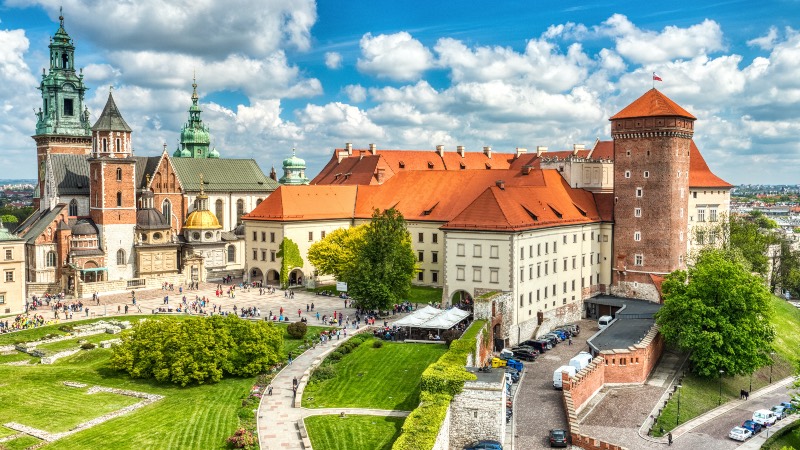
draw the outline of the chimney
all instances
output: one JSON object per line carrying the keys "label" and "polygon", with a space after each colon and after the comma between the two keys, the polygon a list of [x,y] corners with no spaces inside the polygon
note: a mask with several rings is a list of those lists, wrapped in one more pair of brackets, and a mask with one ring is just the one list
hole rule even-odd
{"label": "chimney", "polygon": [[516,157],[518,158],[523,155],[527,153],[527,149],[525,148],[516,147]]}
{"label": "chimney", "polygon": [[341,163],[342,160],[348,156],[348,153],[346,149],[338,149],[340,150],[336,150],[338,162]]}
{"label": "chimney", "polygon": [[484,146],[483,149],[483,153],[489,158],[491,158],[491,146]]}
{"label": "chimney", "polygon": [[376,144],[372,143],[370,144],[369,145],[369,150],[370,154],[375,155],[377,151]]}
{"label": "chimney", "polygon": [[436,152],[439,156],[443,158],[444,154],[444,145],[437,145],[436,148]]}
{"label": "chimney", "polygon": [[542,154],[546,152],[547,152],[548,148],[547,146],[537,146],[536,150],[537,156],[541,157]]}
{"label": "chimney", "polygon": [[378,168],[376,172],[376,179],[378,183],[378,184],[382,184],[385,178],[385,169],[383,168]]}
{"label": "chimney", "polygon": [[456,147],[457,154],[458,153],[463,159],[465,151],[465,147],[462,145],[460,145]]}
{"label": "chimney", "polygon": [[496,182],[496,186],[502,190],[506,189],[505,188],[505,185],[503,180],[497,180]]}
{"label": "chimney", "polygon": [[578,152],[581,151],[585,150],[585,145],[583,144],[573,144],[573,150],[572,154],[573,156],[577,155]]}
{"label": "chimney", "polygon": [[353,148],[352,147],[352,143],[348,143],[350,142],[346,143],[345,147],[348,156],[352,156],[352,152]]}

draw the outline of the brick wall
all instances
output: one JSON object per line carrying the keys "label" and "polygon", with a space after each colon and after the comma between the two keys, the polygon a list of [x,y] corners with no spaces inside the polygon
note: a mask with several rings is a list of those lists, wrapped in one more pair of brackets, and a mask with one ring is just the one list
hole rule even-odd
{"label": "brick wall", "polygon": [[605,383],[644,383],[657,363],[662,353],[664,345],[663,337],[658,332],[658,327],[654,326],[640,343],[625,349],[608,350],[601,352],[600,357],[604,359],[605,371]]}
{"label": "brick wall", "polygon": [[580,411],[586,402],[598,392],[603,386],[606,381],[605,376],[605,366],[603,358],[596,356],[588,366],[576,374],[576,376],[570,379],[567,374],[563,374],[564,380],[563,389],[570,393],[574,407],[576,412]]}

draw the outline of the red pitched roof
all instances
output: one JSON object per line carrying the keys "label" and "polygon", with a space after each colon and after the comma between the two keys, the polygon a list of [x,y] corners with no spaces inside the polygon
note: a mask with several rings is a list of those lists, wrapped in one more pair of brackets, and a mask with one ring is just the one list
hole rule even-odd
{"label": "red pitched roof", "polygon": [[596,159],[614,160],[614,148],[613,141],[602,141],[598,140],[595,145],[593,149],[591,154],[591,158]]}
{"label": "red pitched roof", "polygon": [[283,185],[271,194],[251,212],[242,218],[249,220],[278,221],[295,221],[329,219],[348,219],[353,217],[354,208],[357,191],[357,186],[295,186]]}
{"label": "red pitched roof", "polygon": [[692,119],[696,119],[695,117],[655,88],[653,88],[619,112],[610,118],[610,120],[640,117],[671,116],[678,116]]}
{"label": "red pitched roof", "polygon": [[698,188],[702,187],[717,188],[723,188],[728,189],[734,186],[726,182],[711,172],[711,171],[693,140],[690,147],[690,160],[689,187]]}

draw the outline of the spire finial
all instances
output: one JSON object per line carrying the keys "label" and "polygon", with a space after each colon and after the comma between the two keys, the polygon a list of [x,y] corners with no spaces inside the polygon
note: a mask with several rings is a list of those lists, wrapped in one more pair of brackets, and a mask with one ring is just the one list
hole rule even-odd
{"label": "spire finial", "polygon": [[109,91],[110,95],[112,93],[114,89],[113,85],[110,85],[109,87]]}
{"label": "spire finial", "polygon": [[63,27],[64,23],[63,10],[63,6],[60,6],[59,11],[60,15],[59,16],[60,26]]}
{"label": "spire finial", "polygon": [[203,175],[202,171],[199,175],[200,183],[200,194],[201,196],[204,195],[204,182]]}
{"label": "spire finial", "polygon": [[294,147],[292,149],[292,155],[294,158],[295,154],[295,150],[296,151]]}

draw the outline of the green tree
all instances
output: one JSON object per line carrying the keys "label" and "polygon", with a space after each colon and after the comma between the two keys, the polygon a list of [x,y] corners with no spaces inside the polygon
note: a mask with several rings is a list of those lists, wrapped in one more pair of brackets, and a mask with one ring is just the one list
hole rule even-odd
{"label": "green tree", "polygon": [[772,244],[777,243],[777,239],[768,231],[771,220],[758,214],[752,214],[747,216],[735,215],[731,215],[729,223],[729,244],[732,249],[738,249],[751,266],[751,270],[764,276],[767,274],[770,269],[768,262],[767,253],[768,246]]}
{"label": "green tree", "polygon": [[3,224],[15,224],[19,222],[19,219],[15,216],[11,214],[7,214],[0,216],[0,221],[1,219]]}
{"label": "green tree", "polygon": [[300,253],[298,245],[290,239],[284,237],[284,238],[280,245],[277,257],[281,258],[281,265],[280,278],[281,286],[284,288],[288,287],[289,281],[289,275],[294,268],[303,267],[304,263]]}
{"label": "green tree", "polygon": [[771,308],[769,303],[771,295],[760,277],[752,274],[729,252],[713,249],[701,251],[694,265],[686,271],[677,271],[667,276],[663,284],[664,306],[655,316],[665,341],[691,353],[690,359],[696,374],[705,377],[715,376],[722,370],[731,375],[750,374],[758,368],[770,363],[771,342],[774,338],[774,330],[770,324]]}
{"label": "green tree", "polygon": [[308,259],[320,275],[333,275],[337,280],[347,282],[355,264],[356,254],[364,244],[364,238],[368,224],[366,223],[355,227],[337,229],[327,235],[321,240],[311,245],[308,252]]}
{"label": "green tree", "polygon": [[367,226],[363,243],[356,253],[354,266],[348,280],[349,294],[358,300],[360,306],[370,309],[386,309],[408,297],[411,281],[416,269],[410,234],[407,229],[405,220],[400,212],[393,208],[382,211],[376,209],[373,213],[372,220]]}

